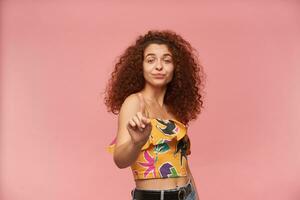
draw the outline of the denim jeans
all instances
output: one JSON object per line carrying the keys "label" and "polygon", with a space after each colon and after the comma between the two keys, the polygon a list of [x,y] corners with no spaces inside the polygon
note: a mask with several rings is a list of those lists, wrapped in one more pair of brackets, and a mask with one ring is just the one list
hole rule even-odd
{"label": "denim jeans", "polygon": [[[191,191],[189,195],[185,197],[185,200],[197,200],[196,197],[196,193],[194,188],[190,180],[188,180],[190,181],[186,184],[182,186],[181,187],[184,187],[188,185],[189,184],[191,184]],[[163,191],[174,191],[181,189],[180,188],[180,187],[179,187],[174,189],[168,189]],[[135,189],[131,190],[131,200],[137,200],[133,198],[133,193]],[[146,190],[149,191],[161,191],[163,190]],[[163,200],[165,199],[161,199],[159,200]]]}

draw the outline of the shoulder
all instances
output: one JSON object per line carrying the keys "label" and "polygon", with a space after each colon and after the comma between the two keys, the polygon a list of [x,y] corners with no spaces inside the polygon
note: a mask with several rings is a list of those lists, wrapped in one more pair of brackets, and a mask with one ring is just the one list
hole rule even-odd
{"label": "shoulder", "polygon": [[139,110],[139,106],[140,101],[138,95],[138,93],[135,93],[131,94],[127,97],[125,99],[120,109],[119,118],[122,121],[126,122],[134,116]]}
{"label": "shoulder", "polygon": [[132,93],[134,94],[131,94],[127,97],[125,99],[121,107],[121,112],[123,111],[127,111],[129,110],[134,111],[132,110],[137,111],[139,106],[139,99],[137,93]]}

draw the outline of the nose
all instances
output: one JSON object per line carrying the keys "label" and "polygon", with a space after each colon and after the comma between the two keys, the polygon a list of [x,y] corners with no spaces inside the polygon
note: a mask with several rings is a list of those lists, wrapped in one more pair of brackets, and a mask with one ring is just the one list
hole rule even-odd
{"label": "nose", "polygon": [[156,67],[157,70],[161,70],[163,67],[162,62],[160,61],[158,61]]}

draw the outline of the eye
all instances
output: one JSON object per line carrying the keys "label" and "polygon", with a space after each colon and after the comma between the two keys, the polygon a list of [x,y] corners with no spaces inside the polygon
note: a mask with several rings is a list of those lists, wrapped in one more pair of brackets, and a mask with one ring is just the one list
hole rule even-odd
{"label": "eye", "polygon": [[171,60],[165,60],[165,62],[170,63],[173,61]]}
{"label": "eye", "polygon": [[155,59],[151,59],[147,60],[148,63],[152,63],[154,60]]}

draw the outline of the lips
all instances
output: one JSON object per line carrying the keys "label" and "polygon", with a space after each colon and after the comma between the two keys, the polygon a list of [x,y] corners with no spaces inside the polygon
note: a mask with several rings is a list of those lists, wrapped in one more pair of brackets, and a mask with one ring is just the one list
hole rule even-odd
{"label": "lips", "polygon": [[165,76],[166,75],[158,74],[154,74],[153,77],[158,78],[164,78]]}

